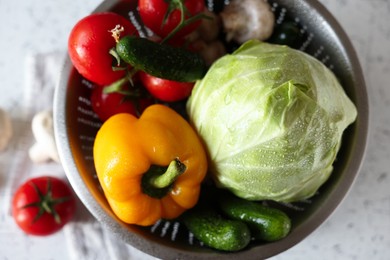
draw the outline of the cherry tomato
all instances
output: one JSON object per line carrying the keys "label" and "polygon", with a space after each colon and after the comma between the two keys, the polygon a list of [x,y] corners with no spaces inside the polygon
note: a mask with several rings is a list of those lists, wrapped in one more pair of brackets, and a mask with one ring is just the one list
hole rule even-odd
{"label": "cherry tomato", "polygon": [[[104,93],[104,87],[97,85],[93,90],[91,96],[91,104],[94,111],[103,122],[113,115],[120,113],[129,113],[138,116],[142,113],[145,108],[154,103],[153,99],[150,97],[135,97],[127,96],[123,94],[116,92],[108,93]],[[127,90],[132,87],[127,86]]]}
{"label": "cherry tomato", "polygon": [[115,60],[109,52],[111,48],[115,47],[116,43],[110,31],[118,25],[123,26],[124,30],[120,35],[132,35],[137,34],[134,26],[128,19],[118,14],[110,12],[105,12],[103,13],[98,13],[87,16],[82,19],[73,27],[68,40],[68,52],[73,65],[80,74],[87,79],[99,85],[108,85],[124,76],[125,72],[124,70],[114,71],[112,68],[113,64],[115,67]]}
{"label": "cherry tomato", "polygon": [[[160,0],[138,0],[139,13],[144,24],[156,34],[161,37],[165,37],[180,23],[181,17],[181,11],[177,7],[177,2],[184,2],[184,5],[188,12],[192,16],[197,15],[205,10],[204,0],[176,0],[172,1]],[[200,24],[201,20],[197,20],[181,29],[176,35],[177,37],[181,37],[190,33],[196,29]],[[165,20],[166,13],[170,11],[171,6],[174,9]],[[187,18],[190,16],[186,15],[185,17]]]}
{"label": "cherry tomato", "polygon": [[45,176],[29,179],[19,187],[14,195],[12,203],[12,212],[14,219],[19,227],[28,234],[43,236],[51,234],[61,229],[64,225],[70,221],[74,214],[76,209],[76,201],[72,191],[68,185],[63,180],[53,177]]}
{"label": "cherry tomato", "polygon": [[139,73],[140,79],[142,83],[152,96],[162,101],[169,102],[173,102],[182,100],[186,98],[191,94],[194,84],[193,82],[180,82],[168,80],[156,77],[141,71]]}

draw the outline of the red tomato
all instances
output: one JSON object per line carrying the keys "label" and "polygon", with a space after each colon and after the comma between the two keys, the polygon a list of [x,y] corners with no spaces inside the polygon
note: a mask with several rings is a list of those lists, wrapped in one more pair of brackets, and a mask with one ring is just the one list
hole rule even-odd
{"label": "red tomato", "polygon": [[139,73],[140,79],[142,83],[152,96],[162,101],[168,102],[172,102],[182,100],[186,98],[191,94],[194,84],[193,82],[180,82],[168,80],[156,77],[141,71]]}
{"label": "red tomato", "polygon": [[70,221],[74,214],[76,209],[76,202],[72,191],[66,183],[60,179],[46,176],[39,177],[30,179],[20,186],[14,195],[12,203],[12,211],[14,219],[20,228],[25,232],[29,234],[42,236],[51,234],[61,229],[64,225]]}
{"label": "red tomato", "polygon": [[[149,28],[156,34],[162,37],[166,37],[180,22],[181,18],[181,11],[174,6],[174,11],[172,11],[165,22],[164,21],[165,16],[169,9],[169,4],[174,5],[176,1],[171,1],[169,2],[165,0],[139,0],[138,3],[140,16],[144,24]],[[179,0],[183,2],[185,7],[192,16],[193,16],[202,12],[205,10],[204,0]],[[200,25],[201,21],[199,20],[188,25],[176,34],[177,37],[181,37],[190,33],[196,29]],[[185,16],[188,18],[188,15]]]}
{"label": "red tomato", "polygon": [[114,47],[115,47],[116,43],[110,31],[117,25],[123,26],[124,30],[120,35],[132,35],[136,34],[136,30],[132,23],[129,20],[118,14],[110,12],[103,13],[96,13],[83,18],[73,27],[68,40],[68,52],[71,60],[74,66],[81,75],[87,79],[99,85],[108,85],[121,78],[125,75],[125,71],[113,71],[112,67],[115,61],[112,55],[109,54],[109,50]]}
{"label": "red tomato", "polygon": [[129,113],[138,116],[142,113],[145,108],[154,103],[152,98],[145,97],[139,98],[132,98],[123,94],[117,92],[107,93],[109,94],[103,92],[104,88],[103,86],[96,86],[93,90],[91,96],[91,104],[94,111],[103,122],[113,115],[120,113]]}

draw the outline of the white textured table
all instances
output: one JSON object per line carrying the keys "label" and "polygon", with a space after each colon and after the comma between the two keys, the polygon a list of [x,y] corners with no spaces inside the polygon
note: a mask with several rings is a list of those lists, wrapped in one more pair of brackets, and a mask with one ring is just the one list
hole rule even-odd
{"label": "white textured table", "polygon": [[[370,99],[370,132],[368,149],[362,169],[351,191],[335,213],[316,231],[301,243],[273,259],[389,259],[390,255],[390,162],[390,116],[389,112],[390,104],[390,0],[320,0],[333,13],[350,37],[356,49],[364,71]],[[0,91],[0,106],[10,112],[15,126],[21,128],[30,127],[24,120],[28,117],[23,109],[26,80],[23,64],[26,57],[31,54],[65,50],[68,34],[75,22],[92,11],[100,1],[88,0],[73,1],[69,0],[42,0],[38,1],[28,0],[0,0]],[[33,238],[25,236],[16,228],[8,212],[3,211],[9,205],[9,197],[3,195],[9,193],[9,187],[5,188],[11,169],[4,167],[10,162],[5,162],[5,155],[0,155],[0,259],[67,259],[71,258],[62,232],[46,238]],[[105,248],[97,247],[94,256],[103,255]],[[24,138],[23,131],[17,130],[15,138]],[[19,156],[28,151],[18,151]]]}

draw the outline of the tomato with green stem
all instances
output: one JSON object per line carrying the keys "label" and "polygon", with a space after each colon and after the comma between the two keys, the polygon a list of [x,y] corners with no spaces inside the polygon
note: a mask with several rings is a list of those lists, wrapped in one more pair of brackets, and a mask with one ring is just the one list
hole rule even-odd
{"label": "tomato with green stem", "polygon": [[[168,1],[164,0],[138,0],[139,13],[144,24],[156,34],[161,37],[165,38],[175,30],[179,24],[188,20],[189,18],[194,17],[202,13],[205,9],[205,5],[204,0],[172,0]],[[200,24],[200,19],[195,19],[193,22],[189,23],[178,31],[174,33],[176,37],[182,37],[194,31]]]}
{"label": "tomato with green stem", "polygon": [[14,195],[12,202],[12,212],[14,220],[21,229],[28,234],[42,236],[49,235],[58,231],[67,223],[71,220],[76,210],[76,201],[73,193],[70,187],[62,180],[58,178],[49,176],[40,176],[42,177],[31,178],[19,187]]}
{"label": "tomato with green stem", "polygon": [[118,67],[115,58],[110,54],[110,50],[115,47],[116,43],[111,32],[118,24],[123,28],[122,35],[137,35],[137,31],[133,24],[126,18],[118,14],[111,12],[104,12],[89,15],[78,21],[72,29],[68,39],[68,51],[71,61],[78,72],[85,78],[99,85],[108,85],[122,78],[126,75],[126,68]]}
{"label": "tomato with green stem", "polygon": [[102,122],[106,121],[107,119],[116,114],[121,113],[128,113],[138,117],[142,113],[145,108],[154,103],[153,98],[149,96],[142,92],[142,88],[139,86],[130,86],[130,84],[126,84],[121,86],[120,85],[120,89],[112,89],[111,91],[106,87],[98,85],[93,88],[91,95],[91,105],[93,110],[97,115]]}
{"label": "tomato with green stem", "polygon": [[164,79],[150,75],[142,71],[139,73],[140,79],[143,85],[148,91],[149,93],[157,99],[167,102],[173,102],[182,100],[187,98],[191,93],[194,86],[194,82],[181,82]]}

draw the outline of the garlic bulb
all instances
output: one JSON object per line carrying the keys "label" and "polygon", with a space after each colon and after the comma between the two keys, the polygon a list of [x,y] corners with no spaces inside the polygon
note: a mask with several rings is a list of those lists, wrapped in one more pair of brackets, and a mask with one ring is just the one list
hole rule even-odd
{"label": "garlic bulb", "polygon": [[34,116],[32,122],[32,131],[35,138],[36,142],[29,150],[29,155],[32,161],[36,163],[42,163],[49,160],[52,160],[56,162],[60,162],[55,141],[54,134],[52,112],[50,111],[41,111]]}

